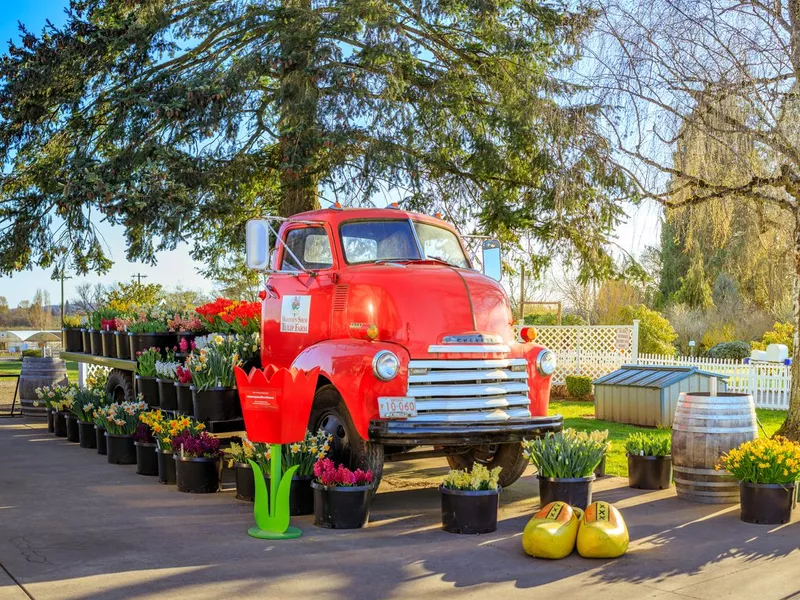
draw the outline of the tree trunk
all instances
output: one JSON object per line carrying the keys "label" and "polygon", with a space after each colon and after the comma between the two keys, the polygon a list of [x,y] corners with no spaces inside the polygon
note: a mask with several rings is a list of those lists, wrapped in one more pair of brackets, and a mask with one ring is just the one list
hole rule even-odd
{"label": "tree trunk", "polygon": [[791,375],[790,404],[787,418],[776,434],[784,436],[795,441],[800,441],[800,319],[800,207],[794,209],[795,225],[794,239],[795,243],[794,257],[795,261],[795,276],[793,290],[794,312],[794,329]]}
{"label": "tree trunk", "polygon": [[280,215],[287,216],[318,208],[318,174],[316,162],[320,147],[320,138],[317,126],[317,115],[319,95],[314,68],[314,56],[318,35],[316,18],[311,10],[311,0],[283,0],[286,19],[280,36],[281,50],[280,115],[278,126],[280,138],[279,144],[281,159],[280,177],[281,193]]}

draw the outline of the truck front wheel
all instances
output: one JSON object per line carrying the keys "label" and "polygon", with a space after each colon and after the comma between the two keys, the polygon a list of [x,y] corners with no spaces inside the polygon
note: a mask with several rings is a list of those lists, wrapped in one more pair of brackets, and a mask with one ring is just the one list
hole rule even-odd
{"label": "truck front wheel", "polygon": [[471,446],[467,452],[446,457],[451,469],[465,469],[470,470],[475,462],[482,464],[491,470],[496,467],[502,467],[499,479],[499,486],[508,487],[520,478],[528,465],[528,461],[523,452],[523,447],[521,443],[508,443],[495,445]]}
{"label": "truck front wheel", "polygon": [[381,481],[384,459],[384,450],[383,445],[369,442],[361,437],[356,430],[343,399],[338,391],[333,385],[324,385],[316,392],[309,422],[309,428],[313,433],[321,429],[332,436],[331,449],[328,456],[336,463],[342,463],[352,469],[372,470],[374,486],[376,491]]}

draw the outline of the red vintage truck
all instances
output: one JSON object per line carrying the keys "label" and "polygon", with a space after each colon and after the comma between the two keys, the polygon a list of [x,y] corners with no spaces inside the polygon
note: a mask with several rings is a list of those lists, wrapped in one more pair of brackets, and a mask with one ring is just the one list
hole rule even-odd
{"label": "red vintage truck", "polygon": [[[262,364],[321,370],[308,428],[333,433],[333,457],[354,467],[370,468],[379,480],[384,461],[444,455],[452,467],[465,468],[478,461],[491,467],[502,466],[501,485],[508,486],[519,478],[527,465],[520,441],[561,429],[562,417],[547,415],[551,376],[555,368],[555,355],[533,342],[517,343],[509,299],[500,284],[500,245],[494,240],[482,240],[485,275],[475,270],[464,243],[455,228],[439,218],[397,209],[342,209],[337,207],[299,214],[287,219],[270,218],[247,223],[247,264],[268,274],[262,295]],[[522,331],[523,338],[533,340],[535,333],[531,328]]]}

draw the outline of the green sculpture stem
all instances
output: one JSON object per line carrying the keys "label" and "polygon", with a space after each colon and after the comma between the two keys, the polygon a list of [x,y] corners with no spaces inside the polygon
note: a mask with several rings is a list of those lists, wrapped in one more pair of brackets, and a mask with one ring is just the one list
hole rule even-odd
{"label": "green sculpture stem", "polygon": [[281,476],[281,464],[282,448],[281,444],[270,444],[270,488],[268,496],[263,473],[256,463],[252,460],[248,460],[254,476],[255,490],[254,515],[256,526],[249,529],[247,533],[253,537],[264,539],[289,539],[298,537],[303,533],[299,529],[289,526],[290,518],[290,504],[289,500],[292,477],[299,467],[296,465],[288,469],[286,473]]}

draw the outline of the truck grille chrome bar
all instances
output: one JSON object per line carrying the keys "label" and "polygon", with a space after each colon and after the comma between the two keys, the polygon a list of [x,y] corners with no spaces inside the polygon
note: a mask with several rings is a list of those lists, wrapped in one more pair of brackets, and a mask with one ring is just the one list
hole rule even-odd
{"label": "truck grille chrome bar", "polygon": [[528,377],[525,359],[487,359],[459,360],[413,360],[409,362],[408,396],[415,398],[418,415],[407,420],[410,422],[500,422],[512,419],[530,418],[528,391]]}

